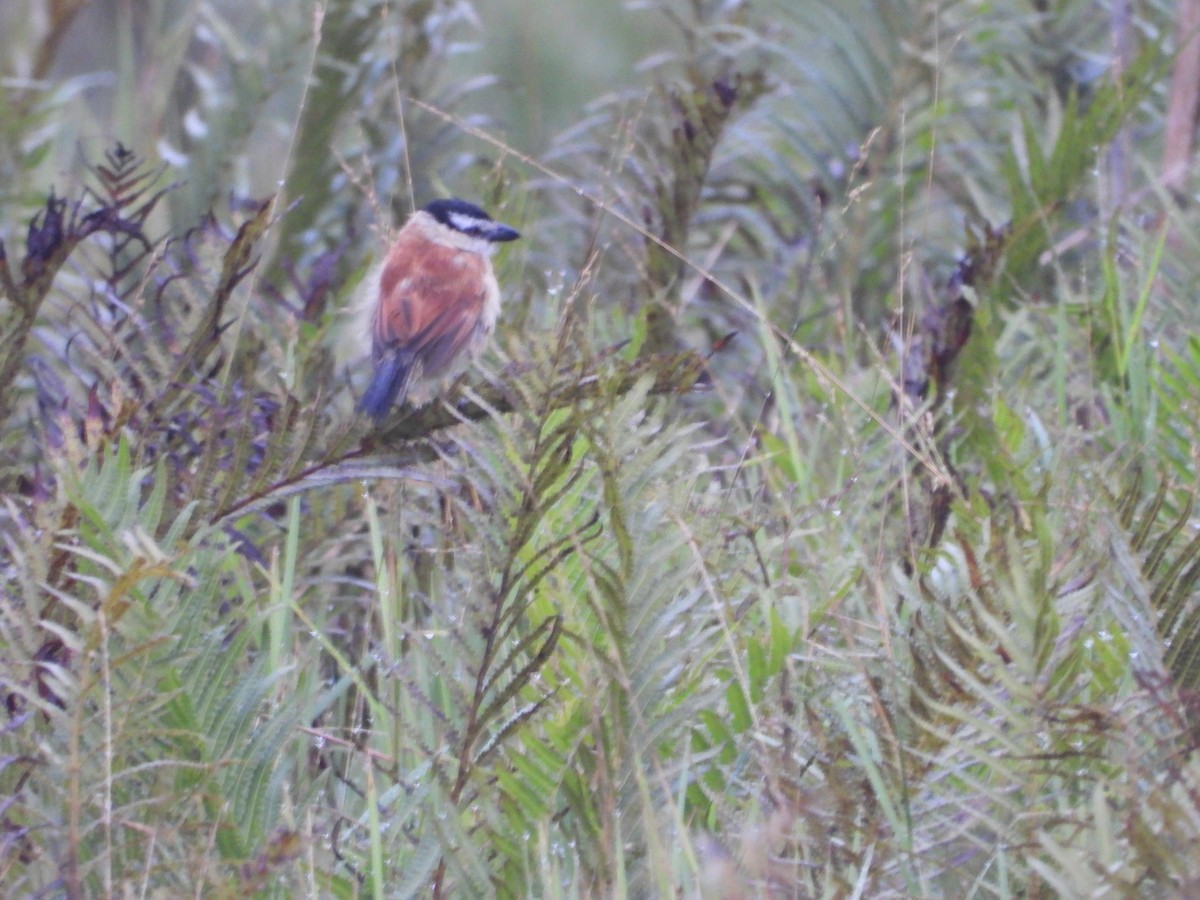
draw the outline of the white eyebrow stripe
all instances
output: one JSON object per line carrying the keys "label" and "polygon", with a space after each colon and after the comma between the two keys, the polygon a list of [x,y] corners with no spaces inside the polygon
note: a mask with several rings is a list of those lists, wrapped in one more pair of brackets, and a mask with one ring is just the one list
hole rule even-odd
{"label": "white eyebrow stripe", "polygon": [[454,228],[464,232],[479,229],[485,227],[485,222],[477,217],[462,213],[451,213],[449,217],[450,221]]}

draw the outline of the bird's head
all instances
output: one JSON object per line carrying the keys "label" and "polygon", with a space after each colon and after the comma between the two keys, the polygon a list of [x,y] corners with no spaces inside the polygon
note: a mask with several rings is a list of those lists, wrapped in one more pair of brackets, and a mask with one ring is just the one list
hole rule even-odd
{"label": "bird's head", "polygon": [[430,218],[430,230],[444,242],[490,255],[498,243],[511,241],[520,237],[519,232],[507,225],[495,221],[484,211],[471,203],[458,199],[436,199],[424,207],[417,215]]}

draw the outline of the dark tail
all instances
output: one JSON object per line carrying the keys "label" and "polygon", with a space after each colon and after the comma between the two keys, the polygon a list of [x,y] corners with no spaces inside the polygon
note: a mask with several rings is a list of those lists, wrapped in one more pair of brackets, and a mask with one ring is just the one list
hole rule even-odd
{"label": "dark tail", "polygon": [[412,372],[412,357],[410,353],[391,349],[377,362],[372,380],[359,402],[359,410],[365,413],[378,422],[388,413],[393,406],[403,402],[407,393],[409,380]]}

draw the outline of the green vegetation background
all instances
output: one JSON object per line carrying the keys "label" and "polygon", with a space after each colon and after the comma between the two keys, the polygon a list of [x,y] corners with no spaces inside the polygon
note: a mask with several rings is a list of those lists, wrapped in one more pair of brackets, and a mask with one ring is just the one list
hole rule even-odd
{"label": "green vegetation background", "polygon": [[[0,7],[0,868],[5,896],[922,897],[1193,896],[1200,886],[1200,768],[1195,757],[1200,655],[1200,546],[1194,514],[1200,357],[1196,259],[1200,240],[1191,169],[1163,172],[1177,6],[1164,2],[845,0],[569,2],[45,0]],[[525,234],[497,258],[506,306],[495,342],[450,399],[399,412],[376,430],[353,415],[365,350],[349,314],[389,233],[415,205],[443,194],[473,199]]]}

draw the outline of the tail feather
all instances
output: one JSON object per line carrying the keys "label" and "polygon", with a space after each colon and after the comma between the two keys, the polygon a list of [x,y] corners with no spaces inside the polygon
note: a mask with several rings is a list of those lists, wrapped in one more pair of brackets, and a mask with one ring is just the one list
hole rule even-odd
{"label": "tail feather", "polygon": [[392,349],[377,361],[372,379],[359,403],[359,409],[377,421],[382,420],[393,406],[402,403],[406,397],[412,370],[412,354]]}

